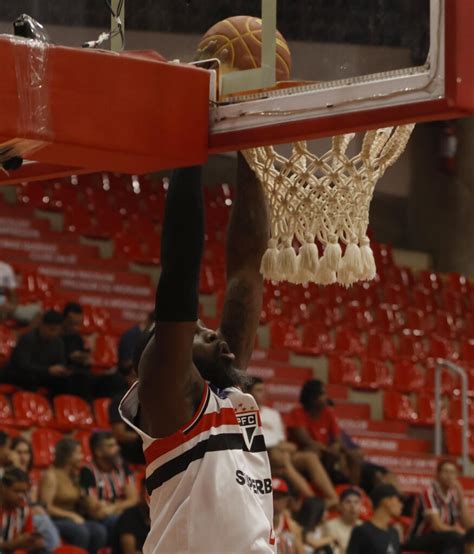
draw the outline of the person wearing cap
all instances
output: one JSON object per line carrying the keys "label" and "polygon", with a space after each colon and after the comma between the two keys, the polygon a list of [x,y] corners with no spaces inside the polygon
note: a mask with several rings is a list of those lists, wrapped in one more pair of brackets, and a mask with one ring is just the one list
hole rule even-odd
{"label": "person wearing cap", "polygon": [[347,550],[347,554],[399,554],[401,550],[399,533],[392,523],[394,519],[399,518],[402,512],[403,504],[400,494],[396,488],[391,484],[377,486],[372,492],[371,499],[373,504],[374,512],[372,519],[353,529]]}
{"label": "person wearing cap", "polygon": [[323,526],[323,533],[334,538],[337,543],[333,550],[333,554],[346,554],[351,534],[354,528],[362,524],[360,517],[362,506],[362,496],[358,489],[354,488],[347,488],[340,494],[339,505],[340,516],[326,522]]}
{"label": "person wearing cap", "polygon": [[466,538],[466,532],[474,528],[474,521],[467,506],[462,488],[458,478],[458,470],[456,464],[450,460],[441,460],[438,465],[435,479],[430,487],[428,488],[417,498],[414,511],[413,524],[409,532],[409,537],[405,545],[406,550],[416,552],[432,551],[436,554],[463,554],[465,550]]}

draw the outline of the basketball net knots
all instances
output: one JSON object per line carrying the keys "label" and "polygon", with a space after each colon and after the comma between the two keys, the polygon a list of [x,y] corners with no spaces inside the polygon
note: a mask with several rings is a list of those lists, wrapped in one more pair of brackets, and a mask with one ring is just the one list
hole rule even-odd
{"label": "basketball net knots", "polygon": [[[267,280],[304,284],[311,282],[323,285],[338,283],[347,287],[359,281],[370,281],[376,277],[376,265],[367,232],[369,221],[369,210],[375,187],[387,169],[397,161],[405,149],[415,125],[406,125],[395,128],[391,127],[367,132],[364,137],[361,152],[352,158],[346,152],[356,134],[341,135],[332,138],[332,149],[320,158],[309,151],[306,141],[293,143],[291,156],[287,158],[278,153],[272,146],[259,147],[242,151],[244,157],[263,185],[269,206],[271,225],[271,238],[261,263],[261,272]],[[318,242],[323,247],[320,258]]]}

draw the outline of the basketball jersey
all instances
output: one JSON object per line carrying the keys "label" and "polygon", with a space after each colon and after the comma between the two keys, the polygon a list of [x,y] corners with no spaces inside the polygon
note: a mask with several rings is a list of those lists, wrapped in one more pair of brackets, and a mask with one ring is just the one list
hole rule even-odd
{"label": "basketball jersey", "polygon": [[143,549],[144,554],[271,554],[275,552],[275,539],[272,528],[273,510],[271,473],[257,405],[253,397],[235,388],[217,390],[206,384],[200,405],[191,422],[171,436],[155,440],[134,425],[139,407],[137,382],[121,401],[120,412],[122,417],[142,438],[147,465],[146,480],[150,501],[151,530]]}

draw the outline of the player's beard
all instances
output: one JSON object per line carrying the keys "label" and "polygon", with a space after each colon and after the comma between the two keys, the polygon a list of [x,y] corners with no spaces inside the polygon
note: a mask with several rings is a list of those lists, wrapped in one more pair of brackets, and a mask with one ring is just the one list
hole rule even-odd
{"label": "player's beard", "polygon": [[209,358],[194,356],[194,362],[202,377],[213,385],[220,389],[224,389],[230,387],[238,387],[244,389],[250,380],[246,373],[234,367],[232,360],[227,359],[220,356],[217,348],[213,357]]}

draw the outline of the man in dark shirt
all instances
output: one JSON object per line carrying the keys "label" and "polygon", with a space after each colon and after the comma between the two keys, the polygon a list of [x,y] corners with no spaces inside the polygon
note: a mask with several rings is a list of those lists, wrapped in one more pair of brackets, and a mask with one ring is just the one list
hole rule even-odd
{"label": "man in dark shirt", "polygon": [[130,369],[133,365],[133,358],[138,343],[144,331],[150,328],[155,319],[154,312],[150,312],[145,320],[124,332],[120,339],[118,347],[118,363],[120,368]]}
{"label": "man in dark shirt", "polygon": [[146,489],[146,482],[143,478],[141,485],[141,495],[140,502],[135,506],[125,510],[118,521],[117,528],[118,531],[115,545],[114,554],[135,554],[142,551],[145,540],[150,530],[149,499]]}
{"label": "man in dark shirt", "polygon": [[80,333],[83,323],[83,309],[79,304],[70,302],[66,305],[63,311],[63,317],[64,317],[62,338],[64,343],[66,357],[68,366],[76,371],[89,372],[91,363],[89,350],[85,346],[84,341]]}
{"label": "man in dark shirt", "polygon": [[362,525],[353,529],[347,551],[347,554],[397,554],[401,552],[399,532],[392,525],[392,521],[401,515],[403,506],[399,492],[393,485],[380,485],[374,489],[371,497],[374,509],[374,514],[371,521],[366,522]]}
{"label": "man in dark shirt", "polygon": [[45,312],[38,328],[20,337],[16,346],[13,351],[7,367],[7,379],[12,383],[29,390],[36,390],[40,387],[48,387],[54,393],[59,393],[63,391],[68,379],[72,375],[72,371],[66,367],[67,361],[63,342],[61,337],[63,318],[59,312],[52,310]]}

